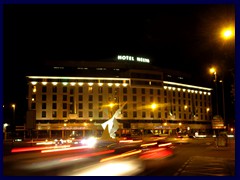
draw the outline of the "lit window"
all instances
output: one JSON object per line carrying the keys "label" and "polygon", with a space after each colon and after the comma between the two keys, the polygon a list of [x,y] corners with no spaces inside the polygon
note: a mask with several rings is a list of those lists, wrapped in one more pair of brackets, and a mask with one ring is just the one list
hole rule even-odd
{"label": "lit window", "polygon": [[91,87],[88,87],[88,92],[91,93],[93,92],[93,87],[89,86]]}
{"label": "lit window", "polygon": [[33,87],[33,92],[36,93],[36,86]]}

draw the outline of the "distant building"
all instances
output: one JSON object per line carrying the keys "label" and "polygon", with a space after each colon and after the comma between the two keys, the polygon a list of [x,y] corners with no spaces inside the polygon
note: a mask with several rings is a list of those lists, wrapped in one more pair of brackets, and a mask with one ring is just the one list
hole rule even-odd
{"label": "distant building", "polygon": [[[119,123],[118,135],[124,134],[128,134],[137,130],[141,132],[151,131],[156,134],[176,133],[177,130],[187,133],[192,133],[201,131],[205,132],[211,130],[211,112],[212,108],[211,99],[211,88],[196,86],[188,83],[191,79],[189,75],[182,73],[171,71],[167,71],[151,65],[149,59],[143,58],[138,58],[139,61],[134,62],[134,57],[127,56],[111,62],[76,62],[72,61],[64,62],[49,62],[43,71],[27,76],[28,86],[28,110],[27,125],[28,129],[33,129],[38,137],[63,137],[76,136],[99,135],[103,132],[101,124],[110,118],[120,105],[127,102],[122,111],[122,113],[117,119]],[[174,81],[169,80],[174,79]]]}

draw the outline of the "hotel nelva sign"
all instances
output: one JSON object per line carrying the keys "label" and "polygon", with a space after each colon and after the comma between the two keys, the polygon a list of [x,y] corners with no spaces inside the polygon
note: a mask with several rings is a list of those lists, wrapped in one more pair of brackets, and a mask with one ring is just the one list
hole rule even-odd
{"label": "hotel nelva sign", "polygon": [[127,55],[118,55],[117,58],[118,61],[128,61],[137,62],[146,63],[150,63],[150,60],[148,58],[138,57],[131,56]]}

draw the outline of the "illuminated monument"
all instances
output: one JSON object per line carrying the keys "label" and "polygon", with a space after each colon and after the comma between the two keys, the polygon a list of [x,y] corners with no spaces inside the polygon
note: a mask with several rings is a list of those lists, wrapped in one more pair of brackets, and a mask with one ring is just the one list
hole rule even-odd
{"label": "illuminated monument", "polygon": [[108,132],[109,136],[114,139],[115,139],[116,135],[115,133],[118,129],[119,128],[119,124],[116,118],[121,114],[121,110],[122,110],[126,103],[126,102],[122,105],[123,106],[119,108],[110,119],[105,122],[101,124],[104,130],[102,138],[107,138],[108,135],[105,133]]}

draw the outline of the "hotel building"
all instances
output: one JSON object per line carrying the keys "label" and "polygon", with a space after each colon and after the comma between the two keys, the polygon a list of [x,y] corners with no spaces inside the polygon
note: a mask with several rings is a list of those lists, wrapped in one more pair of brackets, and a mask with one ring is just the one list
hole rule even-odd
{"label": "hotel building", "polygon": [[126,103],[123,108],[121,114],[117,119],[120,124],[119,126],[118,135],[140,132],[144,133],[150,130],[155,134],[170,134],[179,131],[186,133],[203,132],[211,131],[211,112],[212,108],[211,99],[211,88],[203,87],[190,84],[191,78],[187,74],[161,69],[151,65],[149,59],[129,56],[119,56],[115,60],[108,62],[75,62],[71,61],[65,62],[49,62],[40,72],[27,76],[28,88],[28,99],[27,128],[35,131],[38,137],[64,137],[74,136],[101,135],[103,130],[101,124],[109,119],[119,107]]}

